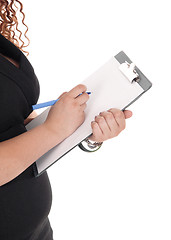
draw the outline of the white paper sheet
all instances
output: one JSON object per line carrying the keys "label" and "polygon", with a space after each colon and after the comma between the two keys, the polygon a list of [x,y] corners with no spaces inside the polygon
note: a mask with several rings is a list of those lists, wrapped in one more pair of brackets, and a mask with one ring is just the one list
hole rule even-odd
{"label": "white paper sheet", "polygon": [[[89,99],[87,103],[87,107],[85,111],[85,115],[86,117],[84,123],[70,136],[62,142],[49,151],[36,161],[38,173],[40,173],[46,169],[71,149],[80,143],[84,139],[92,133],[91,128],[91,121],[93,121],[95,116],[99,114],[100,112],[105,111],[111,108],[117,108],[121,110],[130,103],[136,98],[144,91],[138,83],[134,82],[132,83],[120,72],[119,67],[120,63],[113,57],[112,58],[84,81],[82,83],[87,86],[87,90],[92,92]],[[50,107],[49,107],[35,119],[27,125],[27,131],[45,121],[49,111]]]}

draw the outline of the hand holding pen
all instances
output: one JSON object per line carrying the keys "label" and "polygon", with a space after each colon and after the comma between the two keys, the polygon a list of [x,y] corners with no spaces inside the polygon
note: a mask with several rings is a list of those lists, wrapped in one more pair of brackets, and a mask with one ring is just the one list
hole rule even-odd
{"label": "hand holding pen", "polygon": [[[59,102],[60,96],[58,99],[49,101],[47,102],[41,103],[34,105],[32,105],[33,110],[34,110],[46,107],[54,105],[58,100]],[[92,93],[90,92],[85,92],[89,95]],[[79,97],[82,93],[78,95]]]}
{"label": "hand holding pen", "polygon": [[86,89],[87,90],[85,85],[79,84],[68,92],[63,95],[60,99],[56,101],[52,108],[50,108],[48,115],[44,123],[44,125],[53,135],[57,135],[61,140],[62,141],[67,137],[73,133],[84,121],[85,117],[85,115],[84,111],[86,107],[86,102],[87,102],[89,98],[89,94],[86,93]]}

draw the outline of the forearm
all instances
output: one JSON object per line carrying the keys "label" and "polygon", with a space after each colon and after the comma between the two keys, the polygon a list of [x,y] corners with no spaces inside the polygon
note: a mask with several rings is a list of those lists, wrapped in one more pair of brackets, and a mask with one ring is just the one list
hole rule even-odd
{"label": "forearm", "polygon": [[44,125],[45,124],[43,124],[39,126],[18,136],[15,137],[0,143],[0,186],[10,181],[16,177],[26,169],[40,157],[52,148],[59,143],[64,140],[62,136],[57,136],[54,134],[49,132]]}

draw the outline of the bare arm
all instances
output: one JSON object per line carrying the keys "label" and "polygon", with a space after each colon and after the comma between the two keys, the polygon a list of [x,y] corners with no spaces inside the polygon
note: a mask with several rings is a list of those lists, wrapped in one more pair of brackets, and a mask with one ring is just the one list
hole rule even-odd
{"label": "bare arm", "polygon": [[59,135],[54,134],[54,135],[46,129],[46,128],[43,124],[33,129],[18,136],[0,143],[0,186],[10,181],[16,177],[21,173],[45,153],[63,140],[63,137]]}
{"label": "bare arm", "polygon": [[[85,93],[86,89],[85,85],[78,85],[67,93],[57,102],[52,106],[44,123],[20,135],[5,141],[0,142],[0,186],[1,186],[10,181],[16,177],[26,169],[39,158],[48,151],[74,132],[83,122],[85,117],[84,111],[86,107],[86,102],[89,98],[89,94]],[[81,95],[79,94],[85,92]]]}

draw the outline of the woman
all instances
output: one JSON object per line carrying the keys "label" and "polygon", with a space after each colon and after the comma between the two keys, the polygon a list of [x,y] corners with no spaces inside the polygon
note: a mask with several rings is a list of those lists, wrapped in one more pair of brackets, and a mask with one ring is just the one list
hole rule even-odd
{"label": "woman", "polygon": [[[53,235],[52,230],[49,222],[48,215],[50,211],[52,198],[51,188],[48,177],[46,172],[39,177],[35,178],[33,174],[33,166],[36,160],[75,131],[84,122],[84,112],[89,96],[86,92],[86,86],[82,85],[78,85],[68,92],[61,95],[59,100],[51,109],[45,122],[39,126],[29,131],[26,131],[25,125],[37,115],[32,110],[32,105],[37,103],[39,95],[39,83],[32,66],[23,52],[28,53],[22,48],[26,47],[20,37],[17,39],[16,34],[18,30],[17,11],[18,7],[23,16],[22,22],[25,26],[24,21],[23,4],[17,0],[0,0],[0,107],[1,111],[0,126],[0,227],[0,239],[5,240],[53,240]],[[117,136],[125,127],[125,119],[131,117],[132,113],[129,111],[122,111],[115,109],[111,109],[107,111],[100,113],[91,124],[93,134],[89,140],[93,141],[94,146],[99,145],[94,142],[102,142],[110,138]],[[20,47],[20,40],[22,44]]]}

